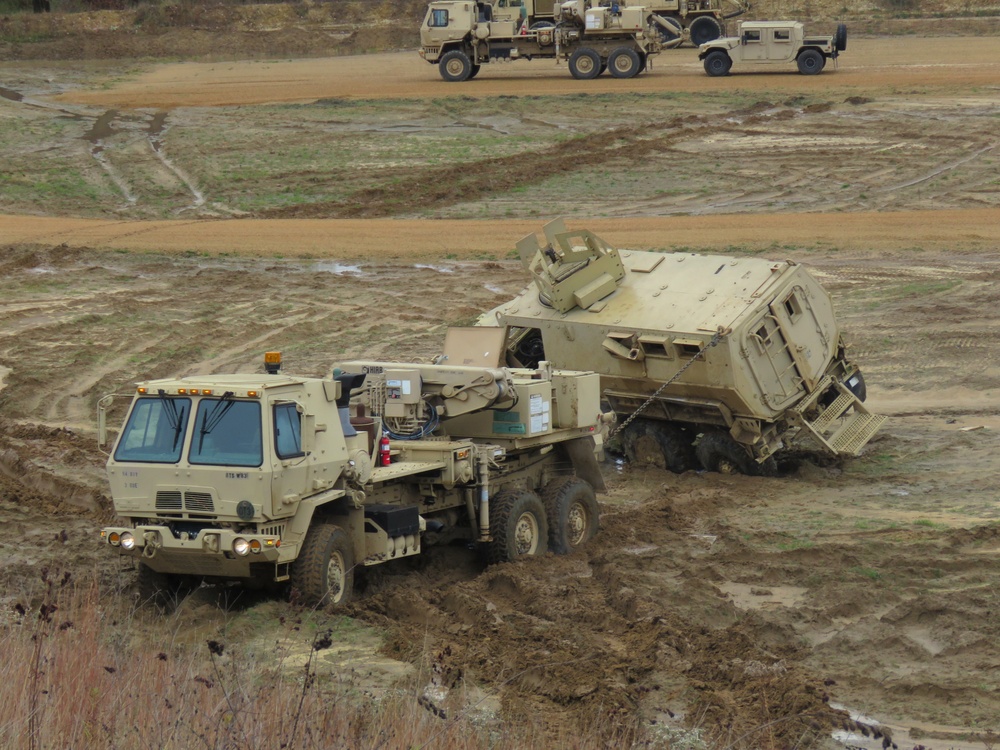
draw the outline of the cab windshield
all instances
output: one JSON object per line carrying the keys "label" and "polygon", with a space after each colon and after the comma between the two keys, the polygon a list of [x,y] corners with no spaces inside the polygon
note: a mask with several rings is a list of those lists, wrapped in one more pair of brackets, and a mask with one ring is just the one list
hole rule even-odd
{"label": "cab windshield", "polygon": [[263,464],[261,404],[255,401],[238,401],[225,396],[221,398],[203,398],[198,404],[188,458],[190,464],[255,467]]}
{"label": "cab windshield", "polygon": [[184,437],[191,408],[191,399],[164,396],[156,397],[139,398],[135,403],[117,446],[114,456],[116,461],[127,462],[175,463],[180,460]]}

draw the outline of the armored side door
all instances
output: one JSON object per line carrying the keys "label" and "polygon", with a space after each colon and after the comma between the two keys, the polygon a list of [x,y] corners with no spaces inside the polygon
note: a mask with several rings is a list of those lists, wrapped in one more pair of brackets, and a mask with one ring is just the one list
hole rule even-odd
{"label": "armored side door", "polygon": [[776,411],[783,410],[797,401],[804,392],[803,383],[778,321],[771,311],[747,329],[741,353],[747,363],[764,405]]}

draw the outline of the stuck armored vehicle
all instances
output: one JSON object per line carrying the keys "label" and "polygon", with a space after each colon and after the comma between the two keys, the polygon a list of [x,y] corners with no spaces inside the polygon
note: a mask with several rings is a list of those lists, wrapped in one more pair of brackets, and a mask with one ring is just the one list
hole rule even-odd
{"label": "stuck armored vehicle", "polygon": [[533,233],[516,244],[520,258],[535,283],[514,299],[482,316],[476,325],[499,328],[504,360],[509,366],[532,367],[544,360],[559,368],[587,368],[600,373],[603,396],[620,419],[621,443],[630,460],[651,459],[677,472],[694,467],[762,475],[775,470],[775,456],[795,436],[809,437],[820,450],[835,456],[856,456],[886,420],[865,408],[866,384],[857,364],[851,361],[828,294],[803,266],[793,262],[697,254],[620,251],[587,230],[568,231],[560,220],[544,226],[544,247]]}
{"label": "stuck armored vehicle", "polygon": [[138,562],[141,594],[164,608],[200,581],[265,585],[287,583],[309,604],[332,607],[350,600],[355,569],[420,554],[425,544],[459,538],[480,545],[490,563],[546,552],[568,553],[593,536],[599,524],[595,491],[604,490],[596,455],[601,419],[598,375],[581,372],[355,361],[342,363],[334,378],[302,378],[279,374],[280,357],[270,356],[269,374],[195,376],[140,383],[106,466],[115,510],[128,524],[102,529],[102,540]]}
{"label": "stuck armored vehicle", "polygon": [[441,77],[446,81],[459,82],[474,78],[484,64],[501,60],[548,58],[568,62],[569,73],[578,79],[593,79],[606,70],[615,78],[632,78],[646,69],[648,57],[660,51],[659,35],[650,29],[646,8],[615,4],[607,6],[591,5],[590,0],[569,0],[553,7],[555,22],[531,23],[528,17],[500,12],[494,18],[494,5],[466,0],[434,0],[430,4],[422,26],[420,56],[428,62],[438,65]]}
{"label": "stuck armored vehicle", "polygon": [[806,75],[814,75],[822,72],[828,59],[836,60],[847,44],[847,30],[844,24],[838,25],[836,34],[831,36],[806,34],[803,23],[792,21],[745,21],[740,24],[738,36],[721,38],[699,45],[699,59],[703,60],[706,73],[711,76],[723,76],[728,74],[734,63],[795,63],[800,73]]}

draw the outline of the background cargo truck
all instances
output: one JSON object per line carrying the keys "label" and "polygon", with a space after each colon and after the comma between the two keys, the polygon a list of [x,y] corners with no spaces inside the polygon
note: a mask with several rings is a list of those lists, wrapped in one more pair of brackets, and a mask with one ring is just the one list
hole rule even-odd
{"label": "background cargo truck", "polygon": [[510,301],[483,315],[476,325],[500,328],[505,363],[529,368],[542,359],[561,367],[587,367],[600,373],[603,396],[620,419],[621,443],[632,461],[654,455],[660,463],[677,472],[692,468],[758,474],[774,472],[776,455],[795,436],[808,437],[822,451],[835,456],[856,456],[886,420],[865,408],[866,386],[858,365],[851,360],[828,294],[803,266],[793,262],[699,254],[620,251],[587,230],[568,231],[560,220],[544,226],[544,247],[533,233],[516,244],[520,258],[535,283]]}
{"label": "background cargo truck", "polygon": [[604,490],[596,453],[601,422],[598,375],[541,368],[519,369],[356,361],[342,363],[334,378],[303,378],[280,374],[273,363],[270,374],[193,376],[140,383],[106,466],[115,510],[127,523],[102,529],[102,540],[138,562],[141,595],[164,607],[201,581],[265,585],[288,583],[306,603],[323,606],[341,605],[351,597],[355,569],[419,554],[432,542],[463,539],[482,547],[488,562],[498,563],[551,550],[565,554],[591,538],[599,527],[595,491]]}
{"label": "background cargo truck", "polygon": [[649,24],[646,8],[617,5],[591,7],[589,0],[570,0],[554,6],[554,22],[537,22],[506,9],[494,16],[494,6],[488,3],[463,0],[436,0],[431,2],[421,28],[421,57],[430,63],[438,65],[441,77],[448,81],[459,82],[474,78],[484,64],[501,60],[548,58],[567,62],[571,74],[578,79],[593,79],[607,69],[615,78],[632,78],[644,70],[649,57],[661,49],[658,35]]}

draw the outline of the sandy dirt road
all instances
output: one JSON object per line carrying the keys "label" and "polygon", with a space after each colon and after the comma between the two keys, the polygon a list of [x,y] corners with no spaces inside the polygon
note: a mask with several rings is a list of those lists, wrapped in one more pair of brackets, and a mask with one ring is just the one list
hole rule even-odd
{"label": "sandy dirt road", "polygon": [[110,107],[169,109],[188,106],[217,106],[277,102],[298,102],[341,97],[370,99],[518,95],[530,92],[534,95],[582,93],[653,92],[707,92],[731,89],[734,85],[747,90],[780,89],[797,92],[835,92],[843,97],[899,87],[913,87],[948,94],[958,87],[993,86],[1000,76],[1000,38],[907,38],[852,39],[836,71],[813,77],[800,76],[791,70],[763,67],[738,69],[729,79],[713,79],[705,75],[695,51],[689,48],[667,51],[655,58],[651,72],[625,82],[605,77],[591,81],[574,81],[564,66],[555,68],[553,61],[539,60],[487,66],[475,81],[455,85],[441,80],[435,67],[420,60],[414,51],[342,58],[240,63],[186,63],[157,66],[132,80],[121,81],[101,90],[71,91],[54,98],[59,101]]}

